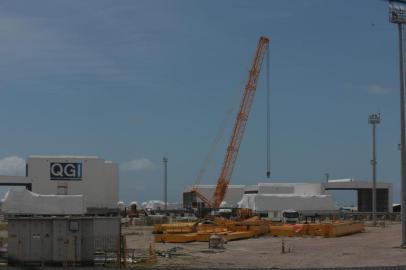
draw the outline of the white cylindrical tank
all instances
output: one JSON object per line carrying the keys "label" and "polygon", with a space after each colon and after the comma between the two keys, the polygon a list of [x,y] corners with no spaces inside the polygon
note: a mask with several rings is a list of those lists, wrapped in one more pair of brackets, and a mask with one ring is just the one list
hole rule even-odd
{"label": "white cylindrical tank", "polygon": [[129,210],[132,212],[137,212],[138,208],[139,210],[138,203],[139,202],[134,201],[130,203],[129,206]]}
{"label": "white cylindrical tank", "polygon": [[220,205],[220,208],[224,208],[228,206],[226,201],[222,201]]}
{"label": "white cylindrical tank", "polygon": [[118,201],[117,204],[117,206],[120,211],[124,211],[125,209],[125,203],[122,201]]}

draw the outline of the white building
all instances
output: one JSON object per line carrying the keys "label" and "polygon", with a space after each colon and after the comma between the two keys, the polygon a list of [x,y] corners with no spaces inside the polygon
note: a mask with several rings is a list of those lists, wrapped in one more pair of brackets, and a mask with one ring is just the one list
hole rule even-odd
{"label": "white building", "polygon": [[[229,185],[222,207],[236,207],[249,208],[255,211],[271,214],[271,216],[278,212],[289,209],[293,209],[306,214],[324,214],[339,211],[334,199],[328,190],[357,190],[359,209],[364,212],[368,212],[370,194],[373,182],[359,181],[352,179],[345,179],[338,181],[331,181],[327,183],[259,183],[256,185]],[[385,212],[391,212],[392,194],[392,187],[390,183],[381,183],[377,185],[378,205],[379,203],[378,211]],[[214,193],[215,185],[202,185],[197,188],[198,193],[203,194],[206,198],[211,199]],[[184,194],[184,207],[189,208],[195,203],[202,203],[198,197],[194,198],[187,190]]]}
{"label": "white building", "polygon": [[38,194],[45,195],[82,195],[84,196],[87,209],[117,209],[118,193],[118,165],[110,161],[106,161],[95,156],[30,156],[26,162],[26,177],[16,176],[0,176],[0,185],[5,185],[9,186],[18,185],[25,185],[29,189]]}
{"label": "white building", "polygon": [[[338,209],[331,195],[327,194],[321,183],[259,183],[256,185],[229,185],[222,207],[230,207],[249,208],[257,212],[268,213],[272,212],[272,217],[274,212],[280,213],[282,211],[288,209],[294,209],[301,212],[321,213],[337,211]],[[202,185],[197,188],[199,193],[210,199],[214,193],[215,185]]]}
{"label": "white building", "polygon": [[[160,200],[151,200],[147,202],[145,202],[143,203],[142,208],[148,210],[164,210],[165,208],[165,202]],[[168,202],[166,206],[166,209],[169,210],[182,210],[182,204],[180,203],[170,203]]]}

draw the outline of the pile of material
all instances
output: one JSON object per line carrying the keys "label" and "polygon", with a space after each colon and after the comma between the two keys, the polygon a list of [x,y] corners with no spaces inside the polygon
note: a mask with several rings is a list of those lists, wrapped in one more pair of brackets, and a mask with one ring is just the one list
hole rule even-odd
{"label": "pile of material", "polygon": [[211,235],[218,235],[229,241],[251,238],[269,234],[273,236],[285,236],[289,237],[296,236],[307,236],[337,237],[362,232],[364,229],[364,224],[355,222],[340,222],[313,224],[284,224],[276,225],[260,219],[256,217],[241,221],[233,221],[222,219],[215,219],[214,221],[204,220],[194,223],[183,223],[161,224],[155,225],[153,233],[155,242],[175,243],[202,242],[208,242]]}
{"label": "pile of material", "polygon": [[312,236],[335,237],[343,236],[362,232],[364,229],[364,224],[359,222],[335,222],[333,223],[307,224],[298,224],[290,225],[292,224],[276,225],[270,225],[270,234],[273,236],[289,236],[287,237],[308,235]]}
{"label": "pile of material", "polygon": [[155,242],[179,243],[194,242],[196,241],[201,242],[208,242],[211,235],[219,235],[228,241],[251,238],[269,233],[269,224],[265,221],[256,218],[252,218],[244,221],[238,222],[222,219],[217,219],[213,221],[205,220],[193,223],[156,224],[154,228]]}

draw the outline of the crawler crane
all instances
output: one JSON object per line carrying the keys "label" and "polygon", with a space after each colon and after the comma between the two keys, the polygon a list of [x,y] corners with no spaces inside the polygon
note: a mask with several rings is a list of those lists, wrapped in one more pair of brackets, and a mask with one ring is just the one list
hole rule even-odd
{"label": "crawler crane", "polygon": [[[192,187],[191,192],[196,194],[209,208],[219,208],[225,196],[230,181],[244,133],[246,125],[255,94],[258,80],[262,64],[264,57],[268,50],[269,44],[269,38],[262,36],[259,40],[256,51],[245,87],[236,118],[234,124],[233,130],[226,152],[221,171],[217,181],[216,187],[212,199],[210,200],[197,191],[197,186]],[[267,174],[269,178],[269,167]]]}

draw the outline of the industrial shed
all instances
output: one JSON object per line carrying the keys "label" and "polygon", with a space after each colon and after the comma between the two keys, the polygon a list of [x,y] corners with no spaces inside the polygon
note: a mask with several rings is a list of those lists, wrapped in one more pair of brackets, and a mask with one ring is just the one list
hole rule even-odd
{"label": "industrial shed", "polygon": [[[333,198],[325,192],[321,183],[259,183],[256,185],[229,185],[225,198],[222,204],[223,207],[238,207],[249,208],[255,211],[261,212],[278,211],[289,209],[323,212],[328,211],[337,211],[338,209],[335,205]],[[200,198],[195,198],[193,193],[184,192],[184,208],[191,208],[194,203],[201,203]],[[200,185],[197,190],[207,198],[211,198],[215,189],[215,185]]]}
{"label": "industrial shed", "polygon": [[339,211],[331,195],[309,195],[287,194],[244,194],[242,199],[239,203],[239,208],[248,208],[253,210],[258,213],[264,213],[271,217],[275,217],[279,216],[283,210],[293,209],[304,215],[329,214]]}
{"label": "industrial shed", "polygon": [[[317,214],[330,213],[338,210],[334,198],[329,194],[329,190],[356,190],[358,195],[358,212],[370,212],[372,203],[372,182],[366,181],[358,181],[350,178],[346,179],[333,180],[323,183],[259,183],[255,185],[230,185],[227,191],[223,206],[226,207],[247,207],[259,212],[279,212],[286,209],[294,209],[305,214]],[[392,202],[392,187],[391,183],[377,182],[377,206],[378,212],[392,212],[391,206]],[[193,196],[193,194],[187,191],[183,193],[184,205],[185,208],[190,208],[195,204],[202,204],[201,200]],[[209,199],[213,196],[215,185],[202,185],[197,188],[198,191]]]}
{"label": "industrial shed", "polygon": [[[350,178],[348,179],[343,179],[331,180],[327,182],[322,184],[324,190],[353,190],[357,192],[357,206],[358,212],[372,212],[372,181],[360,181]],[[377,182],[376,185],[377,190],[376,191],[377,198],[376,200],[377,212],[393,212],[392,204],[393,200],[392,197],[393,195],[392,184],[387,182]]]}

